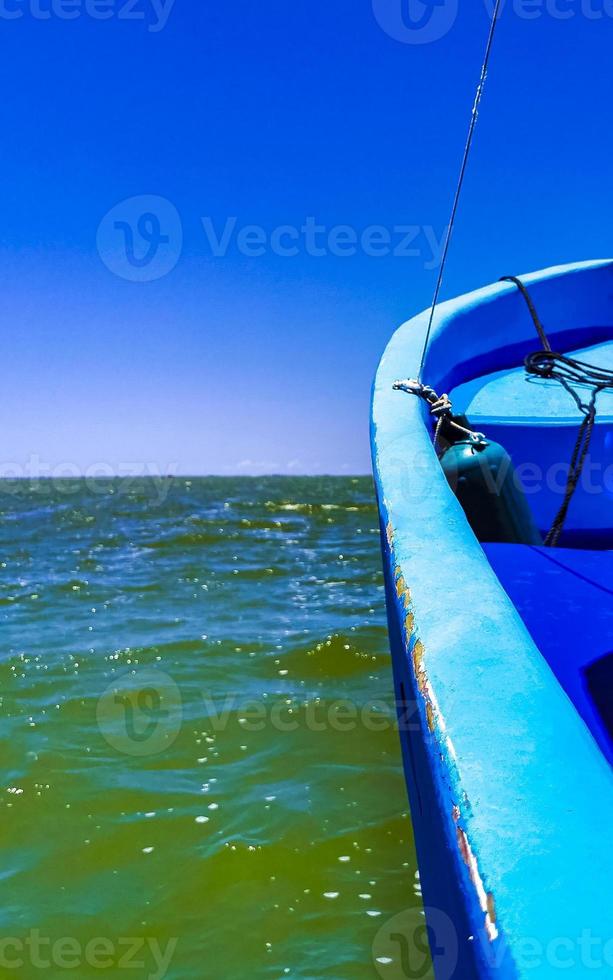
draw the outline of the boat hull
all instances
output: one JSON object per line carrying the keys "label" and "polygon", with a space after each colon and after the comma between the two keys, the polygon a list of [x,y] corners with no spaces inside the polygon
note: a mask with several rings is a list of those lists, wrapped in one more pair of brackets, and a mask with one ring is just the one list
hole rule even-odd
{"label": "boat hull", "polygon": [[[383,356],[373,390],[372,451],[380,517],[389,629],[402,748],[436,980],[558,976],[563,967],[574,977],[593,976],[585,936],[593,936],[603,958],[613,952],[609,891],[613,868],[613,778],[610,766],[536,645],[487,560],[441,470],[432,445],[431,428],[420,399],[392,390],[396,378],[417,375],[428,315],[423,313],[398,330]],[[481,374],[520,364],[525,352],[538,346],[521,297],[510,284],[498,284],[439,307],[423,378],[438,390],[448,390]],[[602,340],[613,318],[613,265],[608,261],[551,269],[525,278],[547,323],[554,323],[566,349]]]}

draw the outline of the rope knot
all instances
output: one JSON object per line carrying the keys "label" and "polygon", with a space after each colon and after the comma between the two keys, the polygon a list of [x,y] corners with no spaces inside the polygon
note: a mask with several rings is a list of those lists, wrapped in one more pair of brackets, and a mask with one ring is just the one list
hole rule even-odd
{"label": "rope knot", "polygon": [[426,385],[415,379],[397,380],[393,385],[393,390],[400,390],[420,397],[428,403],[430,412],[436,422],[434,438],[434,444],[437,448],[443,427],[447,426],[459,433],[464,439],[468,438],[476,447],[483,447],[487,445],[487,441],[483,433],[475,432],[461,424],[453,416],[453,407],[449,395],[445,393],[439,396],[432,387]]}
{"label": "rope knot", "polygon": [[446,393],[439,396],[433,388],[415,379],[407,379],[405,380],[396,381],[393,385],[393,390],[401,390],[422,398],[428,403],[431,414],[437,419],[448,418],[453,414],[453,407],[448,395]]}
{"label": "rope knot", "polygon": [[436,401],[430,404],[430,414],[438,419],[449,418],[453,413],[453,407],[448,395],[446,393],[438,397]]}

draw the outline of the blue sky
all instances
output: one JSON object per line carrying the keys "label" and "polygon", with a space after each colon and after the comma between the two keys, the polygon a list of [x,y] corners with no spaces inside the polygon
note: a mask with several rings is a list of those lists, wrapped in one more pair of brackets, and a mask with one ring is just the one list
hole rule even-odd
{"label": "blue sky", "polygon": [[[428,305],[488,25],[488,0],[423,5],[420,0],[260,0],[154,0],[25,0],[0,0],[2,151],[0,155],[0,315],[4,343],[0,368],[1,472],[38,475],[112,470],[193,473],[361,473],[369,471],[368,408],[371,379],[385,342],[398,323]],[[611,59],[613,20],[602,0],[506,0],[444,290],[447,297],[500,277],[560,262],[611,255],[612,201]]]}

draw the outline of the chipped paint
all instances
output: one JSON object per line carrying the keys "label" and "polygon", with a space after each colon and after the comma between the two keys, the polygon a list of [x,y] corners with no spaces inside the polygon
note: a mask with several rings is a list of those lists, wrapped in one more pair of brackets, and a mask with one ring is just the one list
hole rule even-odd
{"label": "chipped paint", "polygon": [[487,902],[488,914],[490,919],[494,926],[496,925],[496,914],[494,897],[492,892],[488,892],[487,897]]}
{"label": "chipped paint", "polygon": [[[423,698],[427,725],[431,734],[438,734],[447,751],[447,755],[454,765],[457,763],[457,755],[452,741],[447,732],[445,721],[427,673],[425,662],[425,649],[421,640],[414,639],[411,658],[417,687]],[[452,815],[456,828],[458,848],[463,861],[468,871],[484,916],[484,924],[487,937],[491,943],[499,937],[496,921],[495,903],[493,893],[486,891],[476,858],[465,831],[460,825],[461,814],[459,806],[453,805]],[[404,620],[404,632],[407,653],[410,650],[415,631],[415,617],[411,607],[411,594],[400,564],[396,564],[394,570],[396,596],[407,611]],[[387,541],[392,552],[394,545],[394,528],[389,520],[386,529]],[[445,757],[442,753],[441,759],[444,763]]]}
{"label": "chipped paint", "polygon": [[405,634],[405,638],[408,646],[412,637],[415,628],[414,615],[410,612],[406,614],[404,628]]}
{"label": "chipped paint", "polygon": [[[458,824],[456,830],[458,845],[461,855],[469,871],[470,877],[476,891],[481,909],[485,917],[484,925],[488,938],[491,942],[498,938],[499,933],[496,924],[496,918],[494,898],[492,892],[486,892],[476,857],[472,849],[465,831]],[[454,806],[454,819],[460,819],[455,814],[456,809]]]}
{"label": "chipped paint", "polygon": [[435,719],[433,710],[429,699],[426,703],[426,716],[428,727],[431,733],[435,733]]}
{"label": "chipped paint", "polygon": [[415,677],[417,682],[418,689],[423,692],[426,681],[426,676],[423,661],[424,650],[423,645],[420,640],[417,640],[414,645],[412,658]]}
{"label": "chipped paint", "polygon": [[[420,639],[413,644],[412,657],[413,668],[417,687],[424,699],[426,719],[429,731],[433,734],[439,733],[450,757],[455,764],[457,758],[454,746],[447,732],[447,726],[427,674],[425,663],[425,648]],[[461,813],[458,806],[454,805],[452,813],[453,819],[456,824],[456,832],[459,850],[463,860],[469,871],[471,881],[476,891],[479,903],[485,918],[484,922],[486,934],[491,943],[498,938],[494,898],[493,892],[486,892],[476,857],[471,847],[466,833],[459,825]],[[408,592],[404,577],[397,565],[396,591],[399,598]],[[405,631],[407,638],[407,650],[410,646],[409,642],[414,630],[414,613],[409,613],[405,620]],[[410,630],[406,625],[410,619]]]}
{"label": "chipped paint", "polygon": [[392,549],[394,541],[394,530],[390,519],[387,524],[386,529],[386,535],[389,548]]}
{"label": "chipped paint", "polygon": [[[452,812],[453,819],[456,824],[456,834],[460,853],[469,871],[470,877],[476,891],[480,906],[485,916],[484,925],[488,938],[492,943],[498,936],[493,892],[486,892],[476,857],[472,849],[465,831],[459,826],[460,812],[458,805],[454,805]],[[416,641],[413,652],[413,663],[418,687],[424,698],[427,724],[430,732],[434,734],[438,730],[444,737],[445,744],[454,762],[456,761],[456,753],[450,738],[446,734],[446,725],[427,675],[424,664],[424,648],[421,641]]]}
{"label": "chipped paint", "polygon": [[446,736],[446,743],[448,751],[450,755],[453,759],[455,764],[457,762],[457,755],[454,744],[449,736]]}
{"label": "chipped paint", "polygon": [[429,730],[434,733],[436,729],[443,735],[446,731],[446,725],[425,668],[424,659],[425,650],[421,641],[417,640],[414,644],[412,656],[414,673],[418,688],[424,699]]}
{"label": "chipped paint", "polygon": [[410,641],[414,630],[414,616],[410,609],[412,602],[410,589],[408,587],[400,566],[396,564],[395,571],[395,585],[397,598],[402,601],[404,608],[407,612],[404,621],[405,639],[408,645]]}

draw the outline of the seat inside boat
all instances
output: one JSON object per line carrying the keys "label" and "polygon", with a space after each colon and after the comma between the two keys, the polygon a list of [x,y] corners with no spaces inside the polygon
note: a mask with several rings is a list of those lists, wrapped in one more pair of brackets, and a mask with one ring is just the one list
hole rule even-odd
{"label": "seat inside boat", "polygon": [[[482,543],[489,562],[544,657],[607,757],[613,765],[613,550],[613,429],[613,391],[602,391],[597,398],[597,419],[586,464],[568,512],[559,548],[546,548],[526,544]],[[569,465],[583,416],[572,396],[559,382],[528,378],[523,365],[488,374],[458,386],[451,394],[454,410],[467,416],[472,427],[503,446],[512,458],[517,482],[522,489],[540,533],[545,537],[563,501]],[[569,352],[571,357],[613,370],[613,340]],[[584,402],[589,400],[589,390],[575,389]]]}

